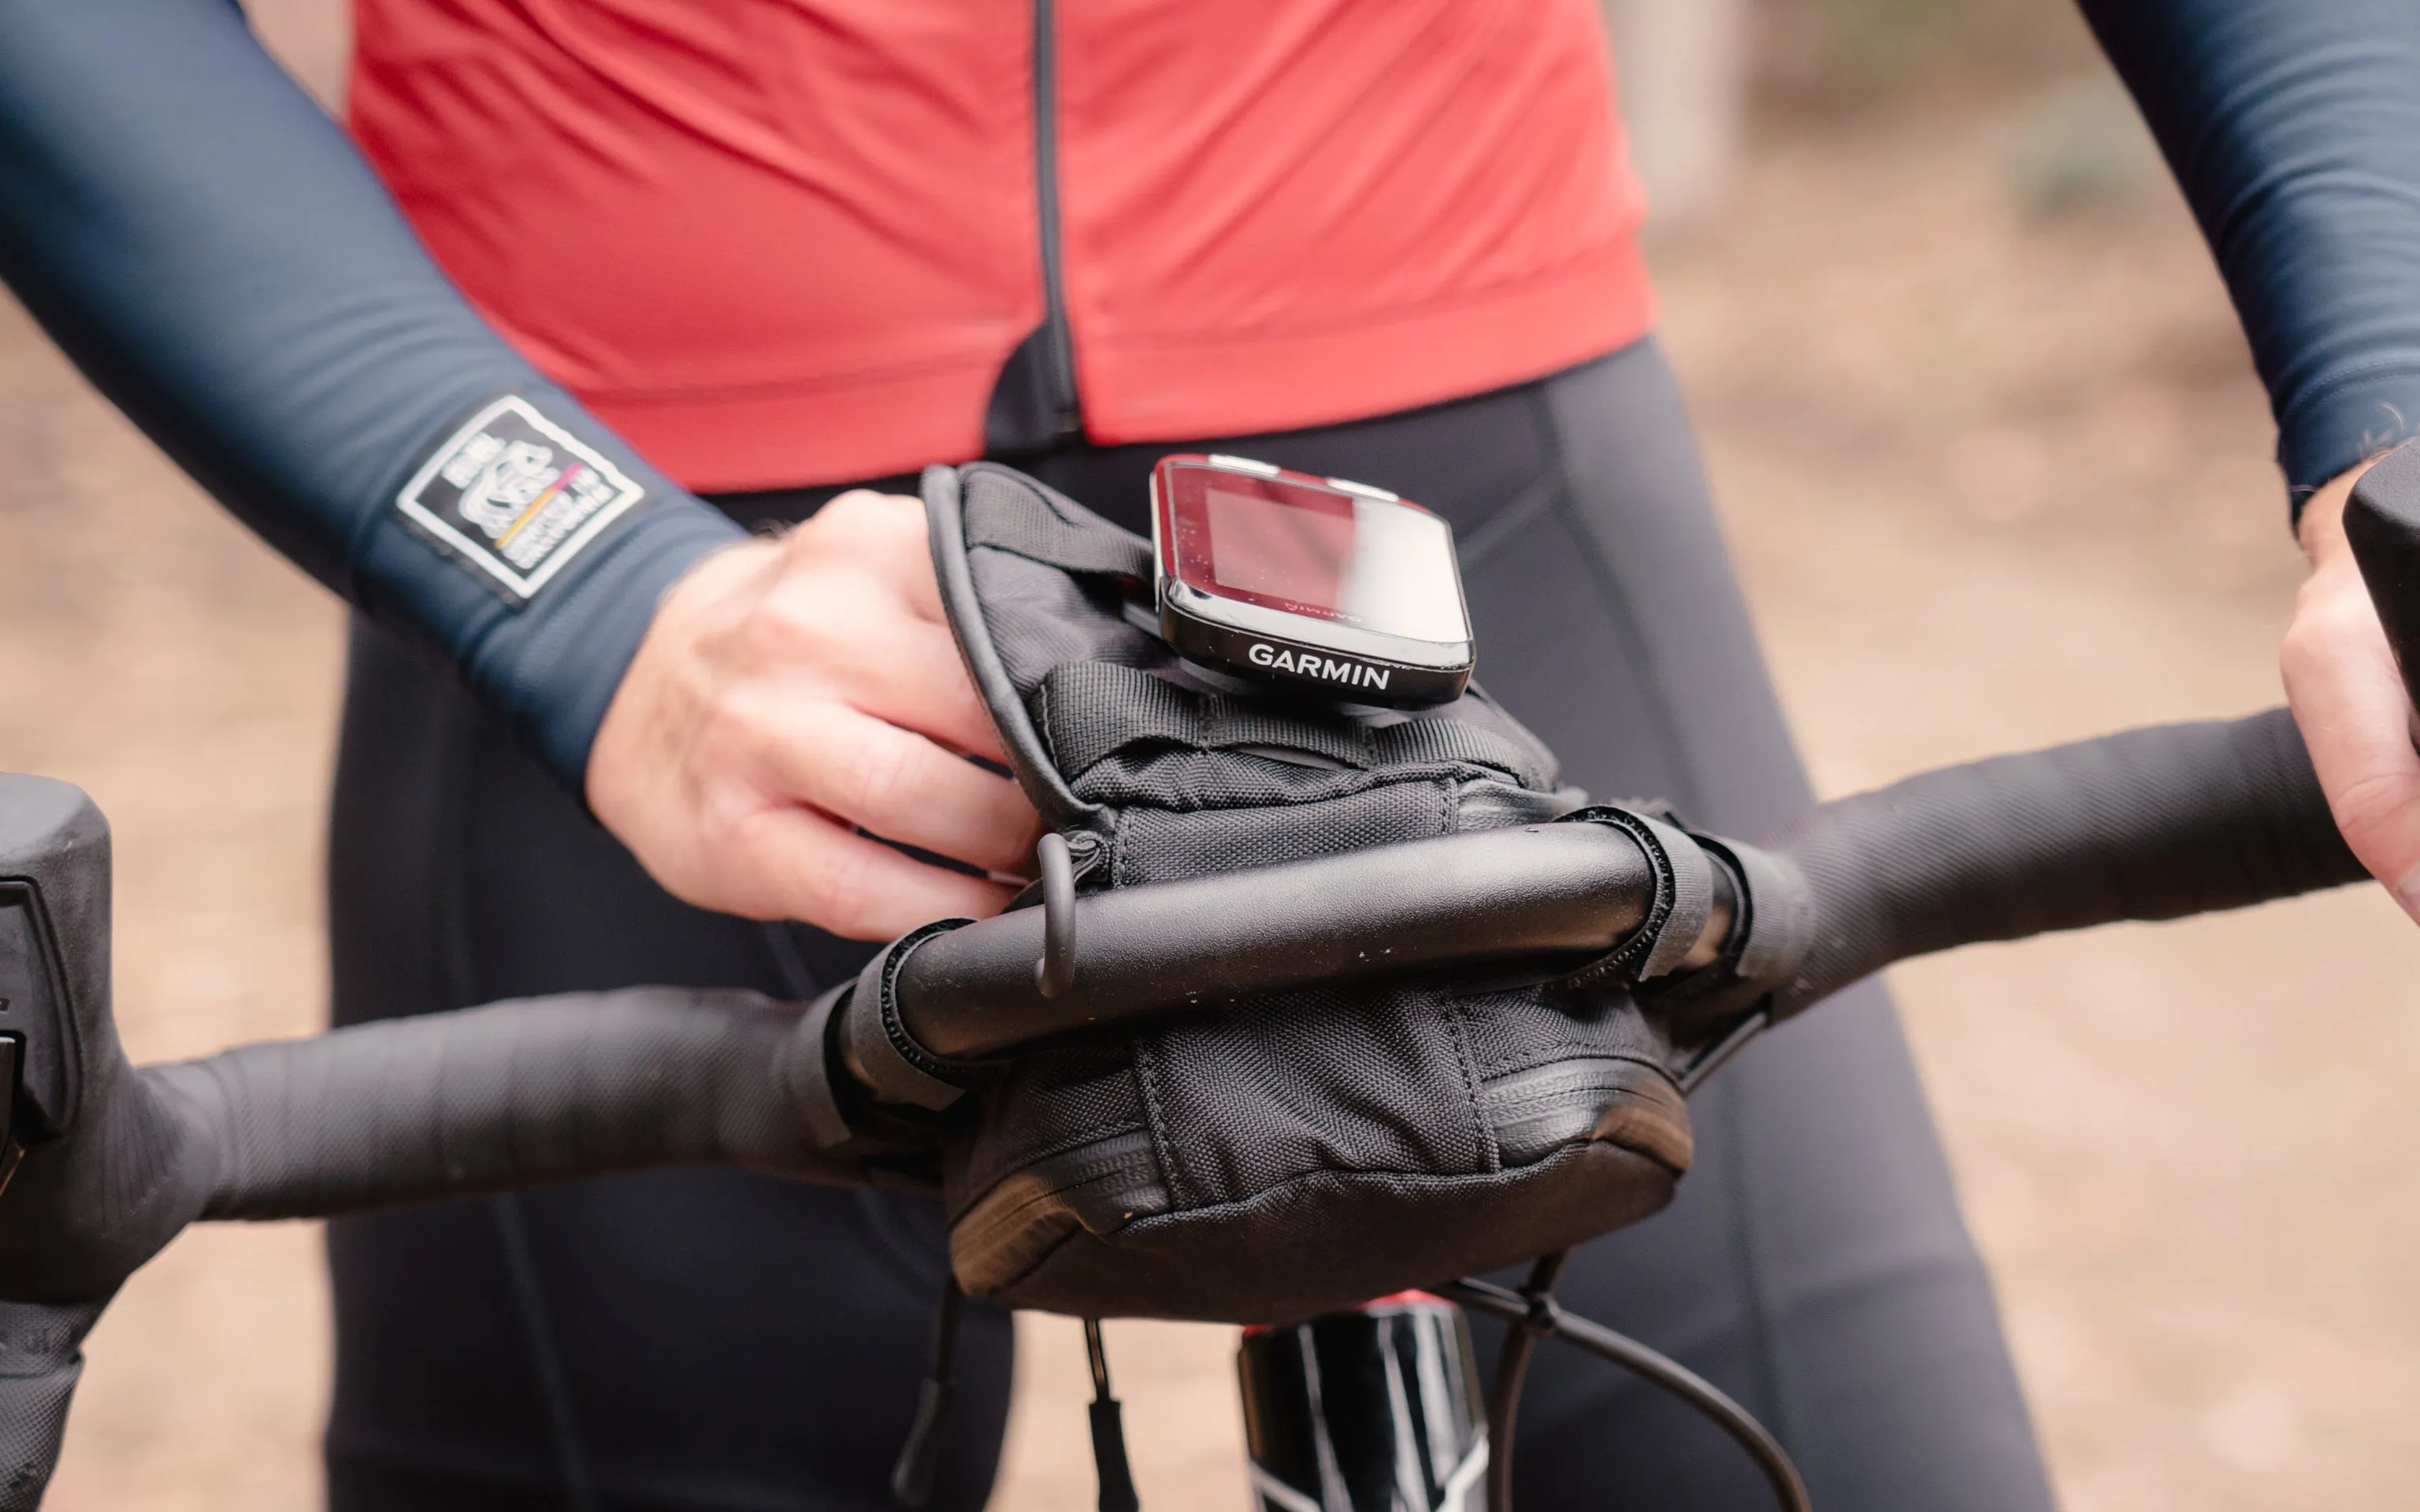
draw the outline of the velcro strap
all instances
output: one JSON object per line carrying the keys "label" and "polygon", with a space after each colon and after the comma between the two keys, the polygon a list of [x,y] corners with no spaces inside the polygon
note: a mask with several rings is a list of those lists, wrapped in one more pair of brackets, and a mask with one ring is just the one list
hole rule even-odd
{"label": "velcro strap", "polygon": [[1592,806],[1564,816],[1563,822],[1590,822],[1621,829],[1638,844],[1655,872],[1655,895],[1640,926],[1614,950],[1563,980],[1580,988],[1649,981],[1676,970],[1699,941],[1711,919],[1714,892],[1713,862],[1689,833],[1641,812],[1612,806]]}
{"label": "velcro strap", "polygon": [[[1804,879],[1788,861],[1760,848],[1693,832],[1695,844],[1732,874],[1737,910],[1722,957],[1713,963],[1683,974],[1640,982],[1637,997],[1684,1041],[1722,1033],[1761,1003],[1771,1011],[1779,1006],[1775,995],[1792,981],[1812,945],[1813,916]],[[1776,1011],[1774,1023],[1788,1014]]]}
{"label": "velcro strap", "polygon": [[851,1069],[877,1101],[943,1112],[966,1095],[964,1084],[952,1078],[954,1067],[923,1047],[910,1034],[897,1013],[894,988],[899,966],[919,944],[972,921],[961,918],[932,922],[895,940],[869,962],[854,983],[846,1005],[832,1010],[842,1014],[839,1039]]}
{"label": "velcro strap", "polygon": [[1075,662],[1052,671],[1033,695],[1033,717],[1063,773],[1080,774],[1118,750],[1139,744],[1171,744],[1203,749],[1230,749],[1261,746],[1304,751],[1358,769],[1460,763],[1488,766],[1534,788],[1548,780],[1535,753],[1494,732],[1449,718],[1416,718],[1377,726],[1256,701],[1190,692],[1140,669],[1101,662]]}
{"label": "velcro strap", "polygon": [[1722,1004],[1747,1004],[1789,985],[1815,944],[1815,912],[1803,876],[1782,857],[1736,840],[1709,840],[1706,843],[1729,860],[1747,896],[1747,924],[1734,956],[1725,965],[1729,979]]}

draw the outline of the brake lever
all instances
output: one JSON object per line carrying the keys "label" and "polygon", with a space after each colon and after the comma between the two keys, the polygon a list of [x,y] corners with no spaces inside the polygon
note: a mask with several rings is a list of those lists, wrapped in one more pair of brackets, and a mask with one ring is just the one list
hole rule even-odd
{"label": "brake lever", "polygon": [[2406,444],[2379,460],[2355,484],[2342,517],[2345,532],[2364,581],[2379,615],[2412,705],[2420,709],[2420,445]]}

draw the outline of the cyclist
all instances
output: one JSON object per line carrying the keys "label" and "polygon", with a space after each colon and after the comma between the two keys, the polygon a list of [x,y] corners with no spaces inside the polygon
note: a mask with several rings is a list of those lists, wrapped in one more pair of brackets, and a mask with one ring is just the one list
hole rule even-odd
{"label": "cyclist", "polygon": [[[225,0],[0,0],[0,273],[94,380],[210,491],[358,608],[333,828],[331,913],[339,1019],[422,1012],[512,995],[669,980],[804,995],[854,968],[861,940],[1001,905],[1036,827],[1009,785],[958,757],[993,748],[939,619],[914,504],[885,492],[923,462],[1000,455],[1129,524],[1152,457],[1210,448],[1400,488],[1454,520],[1491,687],[1594,792],[1659,794],[1718,830],[1757,834],[1807,800],[1714,528],[1678,397],[1661,359],[1595,8],[1585,1],[1264,0],[1239,6],[698,0],[358,0],[350,145],[264,58]],[[724,1173],[673,1172],[334,1225],[339,1370],[327,1453],[338,1508],[878,1506],[945,1257],[928,1207]],[[1988,1293],[1886,1001],[1870,988],[1778,1038],[1704,1098],[1699,1170],[1671,1213],[1584,1250],[1564,1283],[1574,1304],[1673,1350],[1776,1425],[1827,1507],[2046,1508],[2047,1489]],[[2277,405],[2283,462],[2316,565],[2285,652],[2289,689],[2355,849],[2420,910],[2420,773],[2391,660],[2333,526],[2348,474],[2420,409],[2420,27],[2384,0],[2087,0],[2209,230]],[[1749,1505],[1751,1473],[1635,1387],[1551,1367],[1530,1389],[1523,1489],[1546,1504]],[[940,1504],[982,1502],[1006,1411],[1006,1320],[975,1310]]]}

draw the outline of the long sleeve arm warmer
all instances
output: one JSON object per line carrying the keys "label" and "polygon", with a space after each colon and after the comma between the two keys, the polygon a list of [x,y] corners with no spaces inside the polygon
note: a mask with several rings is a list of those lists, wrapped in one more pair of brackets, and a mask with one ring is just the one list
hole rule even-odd
{"label": "long sleeve arm warmer", "polygon": [[2240,314],[2280,426],[2279,460],[2296,500],[2366,456],[2420,433],[2420,5],[2413,0],[2080,0],[2083,11],[2145,114],[2211,246]]}
{"label": "long sleeve arm warmer", "polygon": [[[443,278],[345,135],[259,48],[231,0],[0,0],[0,276],[90,378],[187,471],[277,548],[372,617],[448,658],[572,792],[581,791],[590,742],[663,590],[697,558],[735,538],[737,527],[658,473],[512,350]],[[452,536],[400,505],[418,483],[423,500],[487,507],[485,534],[460,520]],[[464,427],[508,394],[523,406],[483,434]],[[451,484],[423,472],[444,463]]]}

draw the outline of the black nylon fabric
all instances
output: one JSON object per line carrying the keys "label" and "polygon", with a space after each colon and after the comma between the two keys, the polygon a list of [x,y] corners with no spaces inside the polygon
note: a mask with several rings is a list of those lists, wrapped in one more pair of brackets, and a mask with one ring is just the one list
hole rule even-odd
{"label": "black nylon fabric", "polygon": [[1415,764],[1462,762],[1491,766],[1532,787],[1551,784],[1554,766],[1533,741],[1518,740],[1461,719],[1417,717],[1390,723],[1326,715],[1314,709],[1280,707],[1262,700],[1194,693],[1140,668],[1103,661],[1081,661],[1059,667],[1046,676],[1034,693],[1031,711],[1063,772],[1086,772],[1108,757],[1131,746],[1159,742],[1216,751],[1274,746],[1364,770]]}
{"label": "black nylon fabric", "polygon": [[[1481,991],[1426,982],[1276,994],[1102,1041],[1047,1048],[1016,1057],[977,1091],[979,1111],[948,1154],[945,1181],[954,1265],[969,1291],[1016,1305],[1079,1314],[1267,1321],[1299,1317],[1574,1243],[1651,1214],[1669,1201],[1692,1150],[1685,1109],[1665,1068],[1670,1046],[1617,986],[1580,995],[1544,986]],[[934,539],[964,542],[965,571],[940,573],[954,629],[995,653],[1009,680],[992,712],[1029,769],[1052,772],[1094,810],[1080,821],[1109,844],[1086,888],[1166,881],[1561,815],[1580,800],[1559,789],[1552,754],[1480,692],[1437,710],[1354,715],[1222,687],[1196,673],[1121,610],[1151,566],[1147,544],[1011,469],[982,464],[926,475],[928,507],[958,517]]]}

